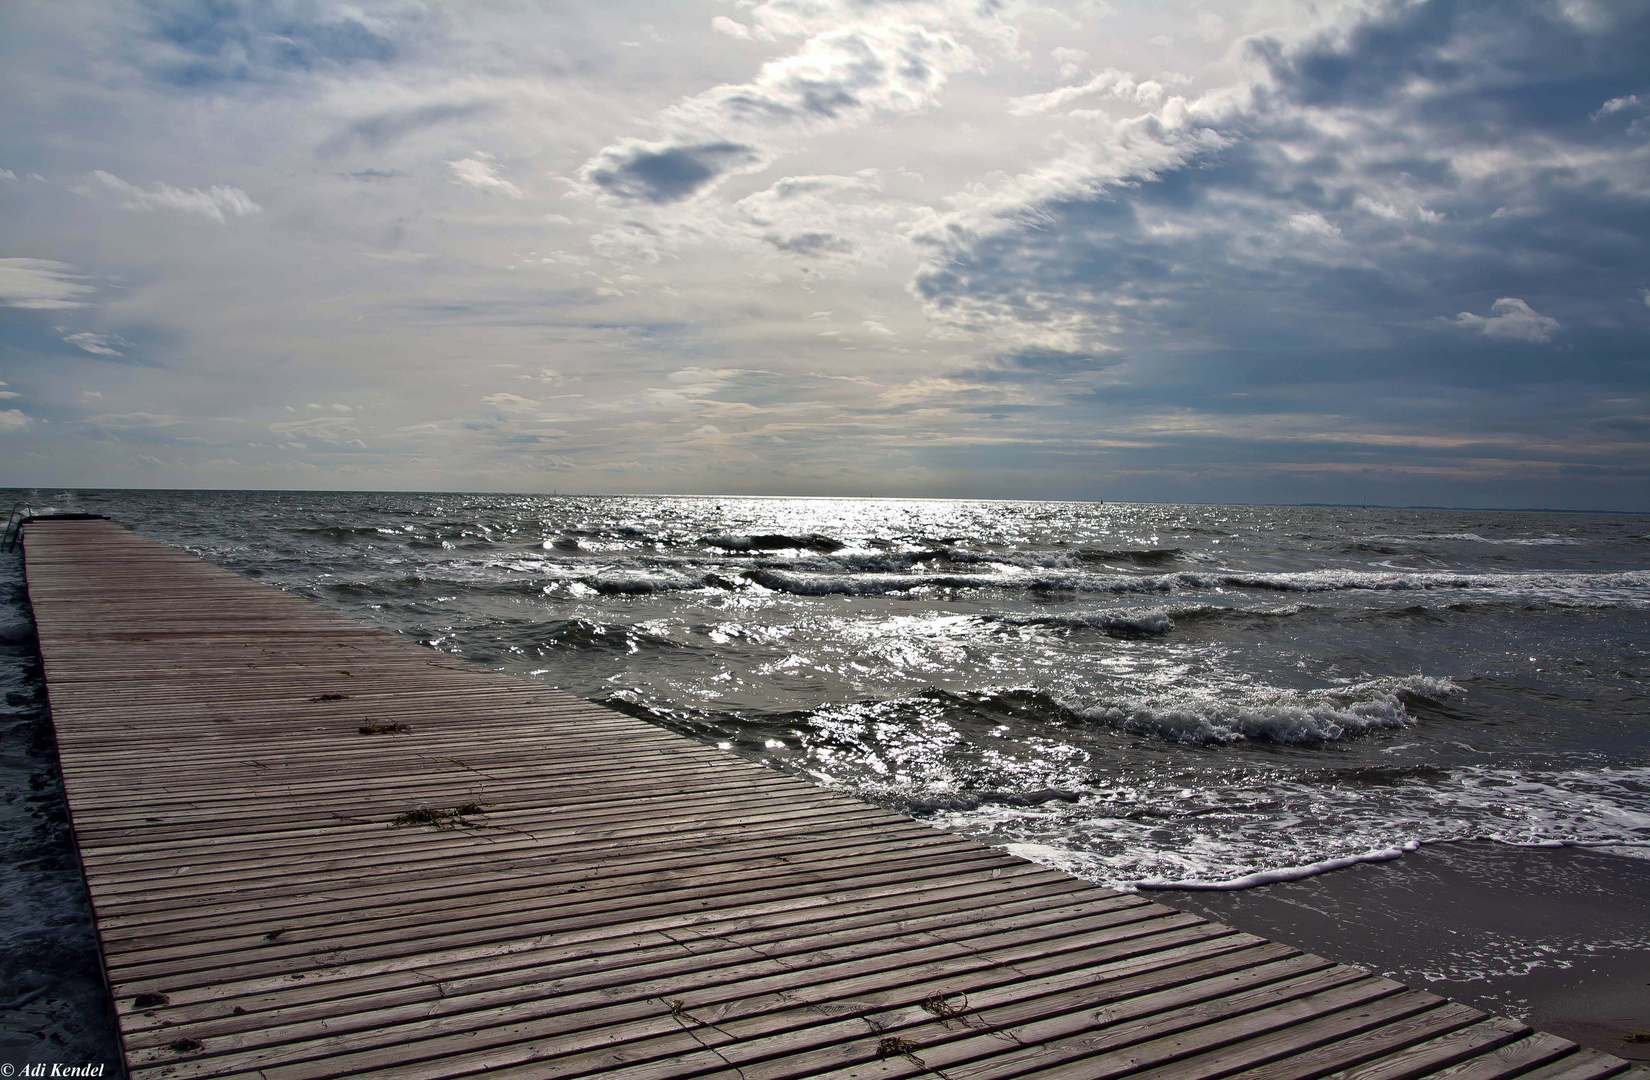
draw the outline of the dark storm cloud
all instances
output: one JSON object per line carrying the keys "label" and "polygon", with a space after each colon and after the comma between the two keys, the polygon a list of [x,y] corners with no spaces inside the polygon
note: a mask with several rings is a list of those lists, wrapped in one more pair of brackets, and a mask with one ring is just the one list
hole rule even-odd
{"label": "dark storm cloud", "polygon": [[762,157],[754,147],[729,141],[719,141],[684,144],[657,144],[633,140],[608,148],[585,167],[584,178],[610,196],[621,200],[665,204],[681,201],[713,185],[726,175],[761,165]]}
{"label": "dark storm cloud", "polygon": [[[1592,18],[1585,15],[1592,5],[1435,0],[1399,9],[1356,28],[1344,42],[1328,37],[1288,50],[1275,39],[1257,39],[1250,44],[1251,53],[1264,62],[1280,90],[1291,99],[1313,107],[1392,105],[1425,119],[1428,124],[1480,142],[1498,140],[1506,130],[1545,130],[1591,141],[1586,133],[1600,107],[1625,85],[1643,87],[1650,50],[1650,21],[1640,3],[1599,4]],[[1418,80],[1436,90],[1412,98]]]}
{"label": "dark storm cloud", "polygon": [[[1598,9],[1592,23],[1567,18],[1557,5],[1435,1],[1394,7],[1348,32],[1293,44],[1269,37],[1249,44],[1264,73],[1237,109],[1193,106],[1183,127],[1168,123],[1161,139],[1193,148],[1165,167],[1141,168],[1124,183],[1068,183],[1071,194],[1043,197],[994,214],[983,226],[932,235],[933,253],[912,287],[936,314],[1034,329],[1076,318],[1135,365],[1136,386],[1110,392],[1209,407],[1235,390],[1283,389],[1318,409],[1352,382],[1410,394],[1429,384],[1501,389],[1562,380],[1603,392],[1644,390],[1650,313],[1643,299],[1650,253],[1650,181],[1644,137],[1630,133],[1634,97],[1650,98],[1650,9],[1634,4]],[[1361,401],[1343,400],[1338,407],[1357,416]]]}

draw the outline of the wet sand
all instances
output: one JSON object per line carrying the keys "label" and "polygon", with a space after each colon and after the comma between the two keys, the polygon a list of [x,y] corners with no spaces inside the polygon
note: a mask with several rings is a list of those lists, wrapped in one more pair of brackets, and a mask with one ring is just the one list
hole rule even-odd
{"label": "wet sand", "polygon": [[1486,841],[1429,846],[1393,862],[1361,865],[1299,881],[1228,892],[1163,891],[1149,894],[1165,903],[1503,1015],[1621,1057],[1650,1061],[1650,860],[1594,850],[1517,848]]}

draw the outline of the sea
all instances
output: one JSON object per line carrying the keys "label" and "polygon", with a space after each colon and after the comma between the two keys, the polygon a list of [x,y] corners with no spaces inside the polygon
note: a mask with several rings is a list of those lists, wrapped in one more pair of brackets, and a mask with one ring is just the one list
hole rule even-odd
{"label": "sea", "polygon": [[1590,845],[1650,858],[1650,516],[1453,510],[876,499],[251,492],[19,492],[38,508],[99,513],[232,570],[482,666],[551,684],[700,741],[1118,889],[1248,885],[1468,837],[1515,845]]}
{"label": "sea", "polygon": [[[1478,510],[880,499],[373,493],[30,490],[10,494],[36,512],[91,512],[351,618],[489,668],[553,685],[712,746],[1117,889],[1242,889],[1470,840],[1520,847],[1589,847],[1639,860],[1650,856],[1650,516]],[[18,556],[3,554],[0,680],[6,687],[4,907],[7,987],[43,1008],[27,1037],[108,1050],[96,1028],[97,959],[51,759],[49,730]]]}

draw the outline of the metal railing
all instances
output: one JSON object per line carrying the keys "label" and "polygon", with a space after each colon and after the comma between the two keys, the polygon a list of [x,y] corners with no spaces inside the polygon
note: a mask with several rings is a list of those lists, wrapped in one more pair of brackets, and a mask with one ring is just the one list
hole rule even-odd
{"label": "metal railing", "polygon": [[[15,503],[10,512],[3,536],[0,540],[0,551],[10,552],[14,550],[17,540],[21,535],[21,520],[29,517],[29,509],[25,503],[20,501]],[[19,510],[23,512],[19,518]],[[17,535],[14,537],[14,528]]]}
{"label": "metal railing", "polygon": [[21,543],[24,526],[33,521],[51,518],[74,520],[107,520],[106,515],[80,512],[58,512],[46,511],[36,514],[24,502],[17,502],[11,509],[3,536],[0,536],[0,552],[14,552]]}

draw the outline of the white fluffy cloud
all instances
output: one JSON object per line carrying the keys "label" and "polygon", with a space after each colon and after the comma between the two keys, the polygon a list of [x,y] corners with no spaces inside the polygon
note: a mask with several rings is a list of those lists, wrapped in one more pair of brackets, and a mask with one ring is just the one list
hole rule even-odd
{"label": "white fluffy cloud", "polygon": [[491,154],[477,152],[468,157],[447,163],[456,182],[479,190],[499,193],[517,199],[523,198],[523,193],[519,187],[499,175],[499,167]]}
{"label": "white fluffy cloud", "polygon": [[1010,115],[1025,116],[1054,111],[1081,100],[1094,97],[1124,101],[1143,106],[1155,105],[1163,99],[1166,93],[1165,85],[1155,80],[1139,81],[1129,74],[1114,70],[1107,70],[1096,75],[1085,84],[1063,87],[1048,92],[1010,99],[1006,106]]}
{"label": "white fluffy cloud", "polygon": [[[145,190],[103,170],[94,170],[92,176],[103,188],[116,194],[124,209],[145,210],[165,209],[201,216],[225,225],[228,216],[245,217],[259,213],[263,208],[244,191],[234,186],[214,185],[206,189],[194,188],[177,188],[158,181]],[[83,186],[79,190],[88,195],[93,189]]]}
{"label": "white fluffy cloud", "polygon": [[118,346],[130,347],[132,343],[117,335],[86,332],[79,332],[64,336],[64,341],[94,355],[116,357],[124,355]]}
{"label": "white fluffy cloud", "polygon": [[1504,297],[1495,301],[1492,306],[1493,315],[1486,317],[1467,312],[1460,312],[1452,321],[1458,325],[1480,331],[1486,336],[1497,340],[1542,343],[1550,341],[1552,334],[1561,328],[1557,319],[1541,315],[1530,307],[1523,299]]}
{"label": "white fluffy cloud", "polygon": [[755,32],[724,18],[713,24],[718,31],[735,36],[807,35],[795,52],[765,62],[752,80],[721,85],[689,97],[664,111],[657,121],[664,138],[649,140],[633,137],[613,143],[586,162],[579,175],[594,191],[619,202],[664,205],[708,193],[729,176],[760,170],[782,153],[781,145],[816,131],[863,124],[873,117],[909,114],[932,106],[949,75],[977,64],[975,53],[960,41],[943,8],[917,2],[904,10],[876,6],[828,5],[835,19],[819,21],[819,12],[796,5],[768,3],[757,9]]}

